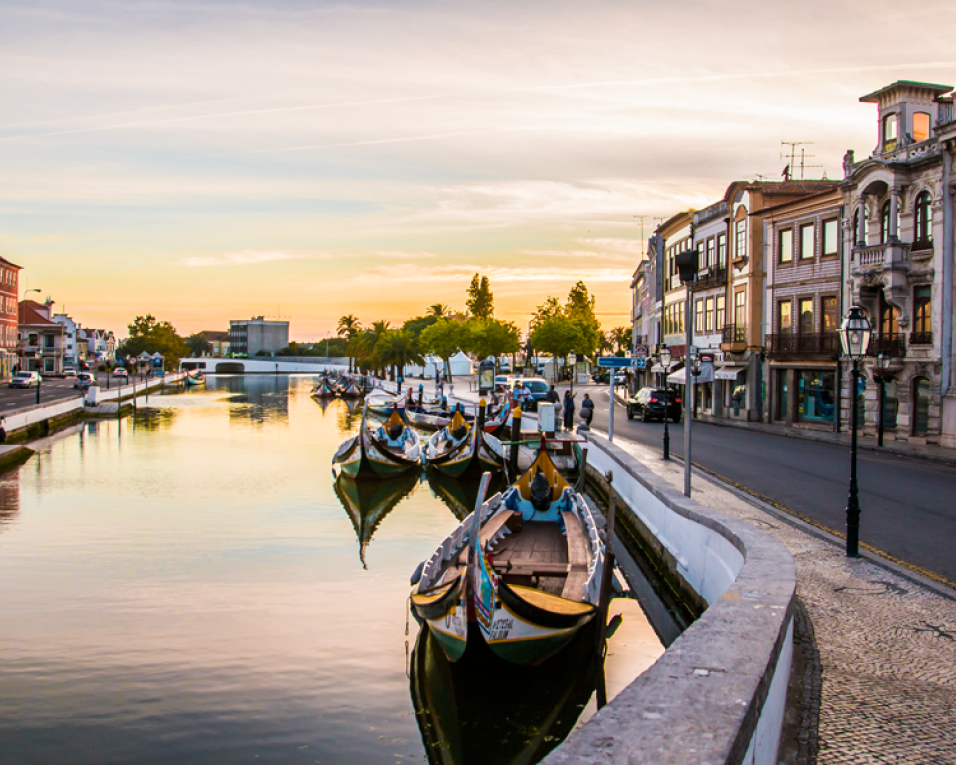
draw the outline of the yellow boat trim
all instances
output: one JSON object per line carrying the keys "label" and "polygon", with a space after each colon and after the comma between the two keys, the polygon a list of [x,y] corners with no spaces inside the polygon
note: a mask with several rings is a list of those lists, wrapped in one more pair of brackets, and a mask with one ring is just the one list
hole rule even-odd
{"label": "yellow boat trim", "polygon": [[448,433],[455,433],[460,426],[465,426],[466,430],[470,430],[470,427],[462,415],[460,411],[456,409],[452,418],[448,426]]}
{"label": "yellow boat trim", "polygon": [[524,600],[533,605],[549,612],[572,615],[583,615],[594,610],[594,605],[573,601],[530,587],[514,584],[507,586]]}
{"label": "yellow boat trim", "polygon": [[531,497],[530,490],[531,481],[537,472],[543,472],[552,488],[552,502],[557,501],[561,496],[565,488],[569,488],[568,484],[555,467],[546,450],[541,450],[533,464],[520,478],[516,484],[523,499],[529,502]]}
{"label": "yellow boat trim", "polygon": [[416,605],[428,605],[438,600],[447,594],[457,580],[453,578],[448,584],[428,594],[413,594],[411,597],[412,603]]}
{"label": "yellow boat trim", "polygon": [[388,433],[394,426],[398,425],[404,427],[404,423],[399,414],[396,408],[392,412],[384,424],[385,432]]}

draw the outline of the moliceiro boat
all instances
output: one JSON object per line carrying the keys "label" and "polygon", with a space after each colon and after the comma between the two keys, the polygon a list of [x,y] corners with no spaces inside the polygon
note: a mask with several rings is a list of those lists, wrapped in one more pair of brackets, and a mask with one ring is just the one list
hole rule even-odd
{"label": "moliceiro boat", "polygon": [[364,410],[359,433],[342,444],[333,457],[333,470],[353,476],[368,476],[391,477],[414,468],[421,468],[421,445],[417,432],[405,423],[396,409],[382,425],[373,428],[367,422],[367,410]]}
{"label": "moliceiro boat", "polygon": [[469,425],[460,410],[455,412],[450,422],[428,439],[425,446],[424,459],[426,466],[430,466],[447,475],[459,476],[468,471],[501,470],[504,465],[504,450],[499,440],[484,431],[483,422],[484,417],[483,410],[479,411],[477,426]]}
{"label": "moliceiro boat", "polygon": [[190,373],[188,371],[183,381],[186,387],[196,387],[206,384],[206,379],[202,372]]}
{"label": "moliceiro boat", "polygon": [[[441,544],[415,575],[410,603],[417,618],[426,622],[449,660],[456,661],[464,655],[469,639],[481,639],[497,657],[516,664],[538,664],[561,650],[597,614],[605,550],[591,512],[581,496],[558,474],[544,447],[533,464],[511,487],[483,502],[484,491],[479,491],[479,506]],[[483,475],[482,482],[490,481],[490,474]]]}

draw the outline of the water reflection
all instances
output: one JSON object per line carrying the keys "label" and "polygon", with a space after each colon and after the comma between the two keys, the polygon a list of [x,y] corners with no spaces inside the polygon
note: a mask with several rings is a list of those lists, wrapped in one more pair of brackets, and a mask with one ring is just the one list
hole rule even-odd
{"label": "water reflection", "polygon": [[0,533],[3,533],[7,526],[13,524],[16,520],[20,511],[20,467],[3,474],[0,478]]}
{"label": "water reflection", "polygon": [[178,411],[174,409],[147,407],[141,406],[133,413],[131,421],[133,427],[150,431],[154,431],[171,428]]}
{"label": "water reflection", "polygon": [[245,423],[250,422],[261,425],[268,422],[287,421],[289,416],[290,389],[297,388],[301,380],[287,375],[257,375],[237,376],[207,376],[206,391],[218,392],[227,391],[231,394],[229,414],[231,419]]}
{"label": "water reflection", "polygon": [[[433,494],[444,502],[459,521],[464,520],[474,509],[477,499],[480,481],[480,477],[453,477],[445,475],[433,469],[428,469],[427,474],[428,483]],[[507,483],[503,475],[499,473],[493,475],[489,487],[487,497],[507,488]]]}
{"label": "water reflection", "polygon": [[356,533],[359,544],[359,555],[363,568],[367,569],[366,551],[376,530],[384,519],[415,487],[420,479],[417,473],[407,472],[385,482],[375,478],[368,479],[354,478],[342,473],[335,481],[334,488],[336,494],[348,514]]}
{"label": "water reflection", "polygon": [[473,650],[471,645],[462,660],[455,664],[449,662],[427,628],[422,628],[412,656],[410,679],[411,695],[428,762],[432,765],[525,765],[538,762],[567,736],[585,709],[600,677],[601,664],[595,649],[596,631],[588,626],[561,653],[536,668],[505,665],[488,651]]}

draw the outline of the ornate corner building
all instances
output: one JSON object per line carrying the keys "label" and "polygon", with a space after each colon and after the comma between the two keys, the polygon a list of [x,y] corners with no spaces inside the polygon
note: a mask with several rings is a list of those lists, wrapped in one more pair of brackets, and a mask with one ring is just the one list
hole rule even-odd
{"label": "ornate corner building", "polygon": [[[883,353],[891,358],[891,380],[886,387],[883,422],[898,439],[956,447],[956,393],[952,386],[954,352],[953,318],[954,158],[956,154],[956,124],[951,86],[899,81],[860,99],[878,106],[878,142],[871,156],[858,162],[850,150],[844,158],[844,180],[841,186],[844,199],[843,233],[846,258],[846,305],[858,304],[866,310],[874,329],[869,351],[871,358]],[[865,387],[857,394],[857,406],[863,408],[866,432],[876,430],[879,407],[877,386],[872,384],[874,363],[864,363]],[[843,420],[848,422],[850,394],[848,381],[843,387]]]}

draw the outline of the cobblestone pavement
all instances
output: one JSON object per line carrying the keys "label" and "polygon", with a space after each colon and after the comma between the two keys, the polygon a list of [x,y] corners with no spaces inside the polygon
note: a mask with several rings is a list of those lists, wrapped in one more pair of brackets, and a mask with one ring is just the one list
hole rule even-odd
{"label": "cobblestone pavement", "polygon": [[[956,765],[956,603],[869,560],[845,558],[842,548],[766,512],[695,471],[693,498],[707,506],[758,525],[785,544],[796,559],[798,579],[797,592],[805,611],[797,616],[797,641],[804,649],[802,704],[798,749],[780,761],[800,763],[842,764]],[[683,465],[663,462],[657,451],[617,438],[614,443],[640,459],[647,467],[683,491]]]}

